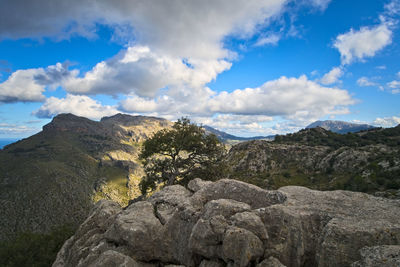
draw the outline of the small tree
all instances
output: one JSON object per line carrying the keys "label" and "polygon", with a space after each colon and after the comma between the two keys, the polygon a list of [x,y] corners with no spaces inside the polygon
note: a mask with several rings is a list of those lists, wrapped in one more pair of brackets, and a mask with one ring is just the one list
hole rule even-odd
{"label": "small tree", "polygon": [[225,152],[225,147],[214,134],[206,134],[203,128],[191,123],[188,118],[182,118],[177,121],[170,130],[165,129],[158,132],[151,138],[147,139],[144,143],[140,157],[143,161],[146,175],[142,180],[140,184],[141,191],[144,196],[149,190],[153,190],[160,184],[170,185],[178,183],[186,185],[192,178],[199,177],[206,179],[215,179],[222,174],[221,162]]}

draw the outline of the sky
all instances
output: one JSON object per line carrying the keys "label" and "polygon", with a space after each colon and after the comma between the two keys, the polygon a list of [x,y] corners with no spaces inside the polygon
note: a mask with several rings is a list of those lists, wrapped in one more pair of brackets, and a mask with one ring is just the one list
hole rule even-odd
{"label": "sky", "polygon": [[393,127],[400,123],[400,0],[141,0],[0,0],[0,138],[22,138],[37,133],[59,113],[71,113],[95,120],[118,113],[163,117],[172,120],[188,116],[192,121],[240,136],[283,134],[301,129],[316,120],[341,120],[384,127]]}

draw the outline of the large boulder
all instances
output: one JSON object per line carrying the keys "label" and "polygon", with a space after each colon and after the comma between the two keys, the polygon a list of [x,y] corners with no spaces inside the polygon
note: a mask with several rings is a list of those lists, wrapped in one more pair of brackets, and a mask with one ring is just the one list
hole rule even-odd
{"label": "large boulder", "polygon": [[295,186],[284,187],[275,191],[269,191],[238,181],[225,179],[215,182],[205,182],[199,179],[189,182],[188,189],[178,185],[167,187],[146,200],[135,202],[123,209],[111,201],[102,201],[97,204],[90,216],[81,226],[74,236],[68,240],[60,251],[53,266],[188,266],[351,266],[390,266],[375,263],[386,262],[397,264],[400,260],[399,252],[400,236],[400,201],[374,197],[366,194],[342,191],[323,192]]}

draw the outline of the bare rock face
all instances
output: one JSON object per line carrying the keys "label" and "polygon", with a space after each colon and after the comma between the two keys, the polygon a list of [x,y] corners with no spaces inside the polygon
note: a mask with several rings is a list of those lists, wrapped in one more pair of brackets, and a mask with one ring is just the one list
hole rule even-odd
{"label": "bare rock face", "polygon": [[[195,179],[189,183],[188,189],[178,185],[167,187],[146,200],[133,203],[124,209],[109,201],[100,201],[93,210],[90,216],[81,226],[74,236],[68,240],[60,251],[53,266],[201,266],[205,267],[230,266],[355,266],[399,266],[400,222],[400,201],[374,197],[366,194],[342,191],[321,192],[294,186],[284,187],[275,191],[269,191],[238,181],[225,179],[213,183]],[[380,262],[387,262],[394,265],[379,265]]]}
{"label": "bare rock face", "polygon": [[372,267],[377,266],[381,267],[400,266],[400,245],[393,245],[389,246],[385,245],[384,246],[366,247],[360,250],[361,257],[362,259],[352,264],[352,267]]}

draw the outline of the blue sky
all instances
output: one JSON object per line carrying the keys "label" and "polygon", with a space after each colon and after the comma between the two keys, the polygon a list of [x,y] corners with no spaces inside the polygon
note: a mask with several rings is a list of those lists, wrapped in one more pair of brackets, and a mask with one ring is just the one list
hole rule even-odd
{"label": "blue sky", "polygon": [[173,120],[182,116],[189,116],[193,121],[211,126],[240,136],[265,135],[297,131],[315,120],[332,119],[366,123],[389,128],[400,123],[400,0],[347,1],[343,0],[253,0],[212,1],[182,0],[145,1],[141,0],[98,1],[82,0],[40,0],[27,2],[22,0],[5,0],[0,2],[0,137],[27,137],[37,132],[57,114],[67,112],[97,120],[118,112],[156,116]]}

